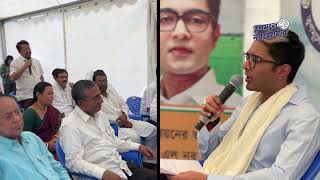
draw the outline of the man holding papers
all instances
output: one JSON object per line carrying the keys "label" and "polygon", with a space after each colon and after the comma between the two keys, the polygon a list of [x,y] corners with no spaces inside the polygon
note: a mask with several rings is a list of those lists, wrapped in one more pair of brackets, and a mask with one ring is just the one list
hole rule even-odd
{"label": "man holding papers", "polygon": [[[208,179],[213,180],[269,180],[278,179],[295,180],[300,179],[310,165],[320,148],[320,118],[319,114],[311,104],[307,97],[305,90],[292,82],[304,58],[305,49],[298,36],[290,30],[287,35],[283,37],[274,37],[268,40],[255,40],[245,55],[245,61],[243,67],[246,77],[246,88],[255,93],[243,99],[238,107],[224,124],[219,124],[211,130],[205,127],[200,130],[198,134],[198,140],[200,152],[205,161],[203,165],[204,173],[192,171],[184,172],[169,178],[173,180],[189,180],[193,179],[202,180]],[[201,110],[201,115],[210,117],[212,112],[216,115],[212,117],[212,121],[217,120],[223,112],[225,107],[216,95],[206,97]]]}

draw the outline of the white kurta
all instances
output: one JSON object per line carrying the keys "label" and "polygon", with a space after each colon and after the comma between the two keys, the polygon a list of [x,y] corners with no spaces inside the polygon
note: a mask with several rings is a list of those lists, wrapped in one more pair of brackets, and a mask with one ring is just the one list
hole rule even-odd
{"label": "white kurta", "polygon": [[154,81],[152,82],[151,82],[145,90],[141,99],[141,104],[140,111],[141,115],[143,113],[148,113],[147,110],[147,108],[150,108],[152,102],[154,97],[157,92],[157,83],[158,82]]}
{"label": "white kurta", "polygon": [[[126,103],[116,91],[109,83],[108,85],[108,89],[107,90],[108,96],[107,98],[103,96],[102,95],[103,101],[101,109],[101,110],[105,112],[108,116],[110,122],[115,123],[117,118],[122,114],[123,111],[128,117],[128,113],[129,109]],[[142,137],[146,137],[151,135],[153,131],[156,131],[156,127],[153,125],[147,122],[134,120],[128,118],[129,121],[133,124],[133,128],[119,128],[119,138],[127,140],[128,139],[138,143],[140,142],[140,136]]]}
{"label": "white kurta", "polygon": [[53,92],[53,100],[52,105],[62,113],[64,113],[66,117],[67,116],[72,112],[75,106],[75,103],[72,98],[71,93],[71,87],[69,83],[65,86],[67,87],[63,89],[57,82],[55,82],[52,84]]}

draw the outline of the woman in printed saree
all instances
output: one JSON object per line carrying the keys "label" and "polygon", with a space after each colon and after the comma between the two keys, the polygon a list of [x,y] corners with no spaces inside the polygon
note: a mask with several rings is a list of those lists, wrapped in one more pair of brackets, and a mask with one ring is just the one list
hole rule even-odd
{"label": "woman in printed saree", "polygon": [[53,98],[53,92],[52,85],[47,82],[39,82],[35,87],[33,93],[34,99],[34,103],[30,107],[26,109],[23,116],[24,122],[24,131],[30,131],[34,133],[40,137],[47,146],[50,152],[55,152],[55,143],[57,139],[59,134],[59,130],[61,123],[62,114],[55,108],[51,105]]}

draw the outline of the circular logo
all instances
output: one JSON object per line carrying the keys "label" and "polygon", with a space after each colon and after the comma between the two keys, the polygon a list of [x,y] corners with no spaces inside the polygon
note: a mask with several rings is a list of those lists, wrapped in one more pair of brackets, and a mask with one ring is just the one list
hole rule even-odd
{"label": "circular logo", "polygon": [[288,28],[290,24],[288,19],[286,18],[280,18],[278,22],[277,21],[277,26],[284,30],[285,29],[287,29]]}
{"label": "circular logo", "polygon": [[311,0],[301,0],[301,13],[303,24],[304,29],[307,36],[310,42],[317,51],[320,52],[320,32],[318,28],[315,23],[314,19],[312,15],[312,4]]}

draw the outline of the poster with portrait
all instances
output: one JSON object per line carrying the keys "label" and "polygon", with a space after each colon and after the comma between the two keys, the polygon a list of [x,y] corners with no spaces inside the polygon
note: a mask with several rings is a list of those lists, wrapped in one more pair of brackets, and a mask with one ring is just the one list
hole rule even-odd
{"label": "poster with portrait", "polygon": [[[186,0],[160,0],[160,10],[159,14],[160,30],[160,116],[160,149],[161,157],[167,158],[190,159],[199,159],[198,150],[196,141],[194,125],[200,115],[199,108],[205,97],[214,94],[218,95],[228,83],[232,75],[237,74],[242,74],[243,46],[243,35],[244,1],[222,0],[224,1],[210,0],[200,0],[196,1]],[[242,88],[240,88],[227,100],[226,105],[232,109],[237,106],[242,95]],[[180,143],[172,143],[174,138],[178,138]],[[229,116],[232,110],[225,113],[225,119]],[[180,135],[177,137],[172,135]]]}

